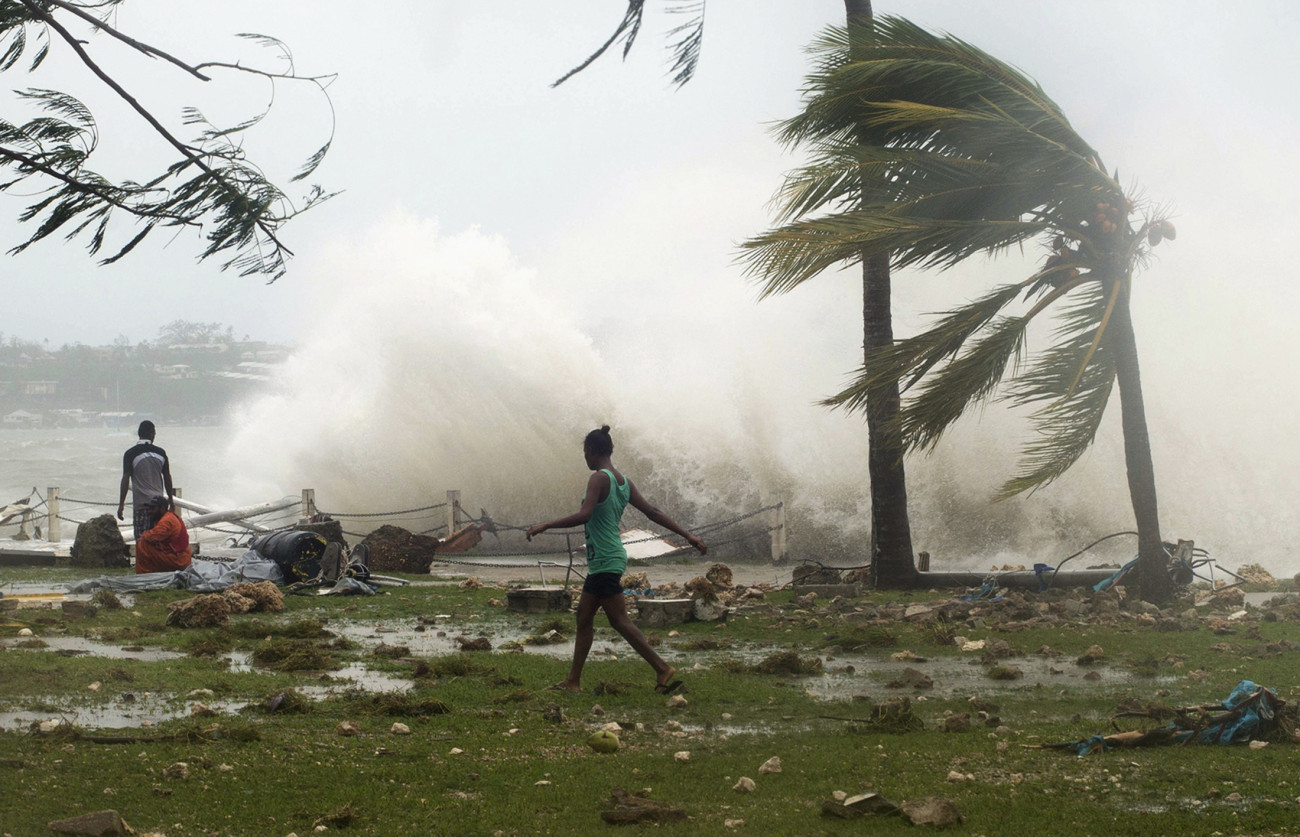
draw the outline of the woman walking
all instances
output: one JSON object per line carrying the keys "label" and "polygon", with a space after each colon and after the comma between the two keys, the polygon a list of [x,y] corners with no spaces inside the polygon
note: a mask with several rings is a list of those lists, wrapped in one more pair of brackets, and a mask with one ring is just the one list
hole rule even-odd
{"label": "woman walking", "polygon": [[645,499],[629,480],[612,465],[613,442],[607,425],[588,433],[584,441],[584,457],[592,474],[578,512],[552,521],[531,526],[525,535],[528,539],[549,529],[584,526],[588,573],[578,605],[574,655],[568,677],[550,688],[572,692],[580,691],[581,674],[594,638],[594,618],[597,610],[603,609],[611,625],[656,671],[656,693],[669,694],[681,686],[681,681],[674,678],[675,672],[653,649],[644,635],[627,615],[621,578],[627,564],[627,553],[620,536],[619,526],[624,509],[630,504],[642,512],[651,521],[683,537],[702,554],[708,553],[706,545]]}

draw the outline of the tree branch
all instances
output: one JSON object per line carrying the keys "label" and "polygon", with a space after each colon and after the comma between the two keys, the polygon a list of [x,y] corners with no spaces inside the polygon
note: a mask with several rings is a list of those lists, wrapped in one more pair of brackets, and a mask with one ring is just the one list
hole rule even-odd
{"label": "tree branch", "polygon": [[[161,58],[201,80],[206,81],[211,79],[199,72],[199,68],[193,67],[163,51],[152,46],[136,40],[117,30],[99,18],[84,11],[81,7],[63,0],[46,0],[52,5],[65,10],[81,18],[100,30],[119,40],[146,55]],[[31,4],[25,3],[30,10]]]}
{"label": "tree branch", "polygon": [[[43,21],[60,35],[89,69],[125,101],[162,137],[185,157],[192,164],[196,166],[221,187],[235,194],[243,194],[232,186],[217,172],[168,131],[158,120],[118,83],[98,66],[85,50],[79,41],[49,14],[43,10],[32,0],[19,0],[33,15]],[[277,249],[288,253],[292,252],[279,241],[271,227],[259,217],[254,224]]]}

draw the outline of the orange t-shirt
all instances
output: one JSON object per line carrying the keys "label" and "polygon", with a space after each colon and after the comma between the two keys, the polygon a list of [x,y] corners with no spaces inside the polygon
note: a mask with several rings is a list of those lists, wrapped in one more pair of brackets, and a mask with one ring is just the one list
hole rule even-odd
{"label": "orange t-shirt", "polygon": [[179,570],[189,566],[192,558],[187,531],[181,519],[169,509],[153,527],[143,534],[136,542],[136,573],[166,572]]}

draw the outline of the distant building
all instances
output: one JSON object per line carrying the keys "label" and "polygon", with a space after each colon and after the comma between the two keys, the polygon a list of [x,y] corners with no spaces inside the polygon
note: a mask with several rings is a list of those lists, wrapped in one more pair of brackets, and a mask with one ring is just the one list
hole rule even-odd
{"label": "distant building", "polygon": [[28,428],[41,426],[42,422],[42,417],[38,414],[19,409],[4,416],[0,421],[5,428]]}

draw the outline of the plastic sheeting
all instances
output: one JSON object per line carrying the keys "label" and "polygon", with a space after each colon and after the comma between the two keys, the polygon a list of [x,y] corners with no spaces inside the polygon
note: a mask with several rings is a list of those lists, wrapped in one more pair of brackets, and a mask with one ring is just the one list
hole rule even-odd
{"label": "plastic sheeting", "polygon": [[103,589],[129,593],[169,589],[177,589],[205,593],[221,591],[237,583],[270,581],[279,586],[285,585],[285,580],[280,568],[275,562],[250,549],[232,562],[220,562],[194,559],[189,567],[179,571],[103,577],[83,581],[70,588],[70,593],[91,593]]}
{"label": "plastic sheeting", "polygon": [[1279,725],[1279,710],[1286,704],[1275,691],[1243,679],[1221,703],[1197,708],[1194,713],[1185,712],[1167,726],[1148,731],[1102,735],[1050,746],[1055,749],[1070,749],[1082,756],[1119,748],[1168,744],[1211,744],[1224,745],[1245,743],[1255,739],[1267,738]]}

